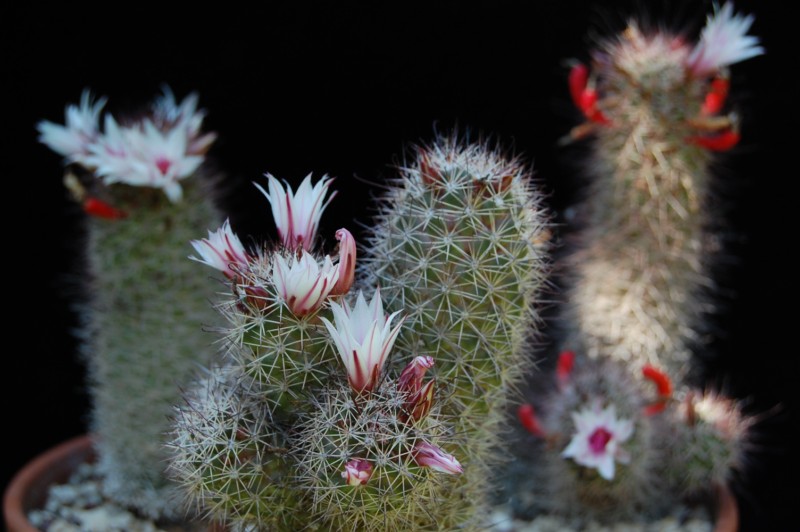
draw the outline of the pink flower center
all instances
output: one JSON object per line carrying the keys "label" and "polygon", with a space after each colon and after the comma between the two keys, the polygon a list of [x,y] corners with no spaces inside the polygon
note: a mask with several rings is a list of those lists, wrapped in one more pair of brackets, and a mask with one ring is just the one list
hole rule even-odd
{"label": "pink flower center", "polygon": [[156,161],[156,166],[160,172],[164,175],[166,175],[172,163],[168,159],[163,157],[159,157]]}
{"label": "pink flower center", "polygon": [[601,427],[599,427],[593,432],[589,438],[589,447],[594,454],[600,454],[604,452],[607,444],[612,438],[613,434]]}

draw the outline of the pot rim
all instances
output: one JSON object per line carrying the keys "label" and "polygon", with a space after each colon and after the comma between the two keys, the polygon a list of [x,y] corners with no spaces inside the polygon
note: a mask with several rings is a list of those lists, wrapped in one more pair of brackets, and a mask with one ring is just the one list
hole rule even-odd
{"label": "pot rim", "polygon": [[[50,485],[54,483],[66,481],[69,474],[81,463],[88,461],[94,454],[94,438],[88,434],[84,434],[65,441],[47,450],[35,457],[16,473],[6,488],[3,498],[3,510],[5,523],[9,531],[16,532],[38,532],[36,528],[32,526],[27,516],[27,512],[36,505],[45,502],[40,500],[43,494],[36,491],[36,487],[40,485]],[[55,467],[57,463],[65,466]]]}

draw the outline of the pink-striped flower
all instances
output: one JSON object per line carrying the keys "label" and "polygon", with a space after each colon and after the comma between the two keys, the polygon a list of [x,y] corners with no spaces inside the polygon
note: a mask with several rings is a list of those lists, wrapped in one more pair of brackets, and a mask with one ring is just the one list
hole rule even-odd
{"label": "pink-striped flower", "polygon": [[607,480],[612,480],[615,473],[615,460],[625,464],[630,460],[630,456],[620,445],[631,437],[633,433],[633,421],[624,419],[618,419],[613,404],[602,410],[600,404],[596,402],[593,406],[572,414],[576,431],[566,449],[561,453],[564,458],[571,458],[577,463],[584,466],[597,469],[600,475]]}
{"label": "pink-striped flower", "polygon": [[38,140],[54,151],[66,157],[69,162],[78,162],[82,164],[82,160],[89,154],[89,146],[98,140],[100,135],[99,124],[100,113],[106,102],[106,98],[101,98],[93,103],[90,91],[86,88],[82,93],[79,106],[73,105],[66,106],[65,113],[65,125],[63,126],[47,121],[40,122],[37,126],[40,135]]}
{"label": "pink-striped flower", "polygon": [[727,2],[721,9],[715,9],[714,15],[708,17],[706,25],[702,31],[700,40],[687,58],[686,65],[690,72],[697,77],[703,77],[715,74],[723,67],[739,62],[764,53],[764,49],[759,44],[758,38],[746,35],[754,20],[753,15],[743,16],[733,14],[733,7],[731,2]]}
{"label": "pink-striped flower", "polygon": [[382,368],[399,332],[403,319],[392,329],[391,322],[401,311],[396,312],[389,316],[385,315],[379,292],[376,291],[370,303],[366,303],[363,292],[359,292],[355,306],[351,308],[347,301],[341,305],[331,301],[331,307],[334,317],[335,325],[325,318],[322,318],[337,348],[346,368],[350,385],[358,393],[372,390],[378,381]]}
{"label": "pink-striped flower", "polygon": [[345,464],[345,470],[340,475],[345,479],[347,484],[351,486],[358,486],[366,484],[371,477],[373,469],[372,465],[367,459],[355,458]]}
{"label": "pink-striped flower", "polygon": [[232,229],[227,218],[220,228],[215,232],[208,231],[208,237],[201,240],[193,240],[191,243],[199,257],[190,256],[189,258],[203,263],[224,273],[228,278],[233,279],[238,273],[247,269],[250,259],[241,242]]}
{"label": "pink-striped flower", "polygon": [[450,474],[459,474],[463,472],[461,464],[451,455],[444,452],[437,446],[427,442],[421,441],[415,445],[415,459],[418,465],[425,467],[429,467],[437,471]]}
{"label": "pink-striped flower", "polygon": [[289,254],[288,262],[280,253],[274,254],[272,275],[275,288],[291,311],[298,316],[303,316],[317,310],[323,303],[338,279],[338,270],[333,264],[329,256],[325,257],[321,266],[313,256],[303,249],[298,257],[294,252]]}
{"label": "pink-striped flower", "polygon": [[333,179],[325,176],[312,187],[310,173],[302,182],[295,193],[287,183],[285,189],[275,177],[270,174],[266,174],[268,181],[268,191],[264,190],[259,184],[254,184],[265,196],[270,203],[274,219],[279,235],[284,246],[291,249],[301,247],[306,250],[312,250],[322,212],[337,193],[333,192],[325,202],[325,196]]}
{"label": "pink-striped flower", "polygon": [[347,293],[353,285],[355,276],[356,248],[356,244],[352,235],[347,229],[341,228],[335,234],[336,238],[339,242],[339,259],[337,267],[339,271],[339,277],[337,283],[331,291],[329,295],[342,295]]}

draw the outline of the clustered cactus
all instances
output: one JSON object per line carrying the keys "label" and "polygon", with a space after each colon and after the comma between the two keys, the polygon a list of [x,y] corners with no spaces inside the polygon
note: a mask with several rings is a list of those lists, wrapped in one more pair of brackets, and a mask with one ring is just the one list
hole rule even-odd
{"label": "clustered cactus", "polygon": [[544,279],[545,247],[542,237],[546,222],[526,168],[484,143],[462,144],[453,136],[419,149],[417,159],[403,169],[381,205],[376,228],[358,262],[358,290],[356,295],[356,243],[347,229],[338,230],[339,262],[315,252],[315,232],[330,180],[324,177],[312,186],[309,175],[294,192],[269,174],[267,191],[259,186],[271,204],[281,242],[248,253],[227,224],[195,246],[203,261],[227,275],[231,294],[218,306],[230,324],[222,333],[227,354],[225,364],[210,371],[177,412],[171,469],[190,499],[210,516],[242,528],[294,530],[309,527],[382,530],[478,527],[490,484],[487,473],[500,447],[499,434],[513,389],[533,363],[524,354],[535,319],[534,295]]}
{"label": "clustered cactus", "polygon": [[703,349],[699,333],[709,308],[709,295],[714,284],[709,275],[708,222],[714,211],[709,200],[710,166],[715,152],[729,149],[740,139],[735,116],[722,114],[728,86],[727,66],[762,53],[756,38],[746,35],[753,18],[734,15],[730,2],[710,16],[697,44],[664,31],[645,31],[633,22],[619,37],[603,43],[593,55],[592,69],[577,63],[569,74],[570,93],[588,122],[572,130],[573,139],[592,134],[591,188],[583,205],[580,239],[568,260],[570,269],[563,322],[562,352],[556,372],[560,387],[539,401],[539,416],[530,404],[519,412],[529,429],[547,442],[538,480],[550,493],[544,506],[551,511],[610,520],[626,517],[658,515],[685,497],[728,484],[742,460],[750,422],[733,402],[711,393],[692,391],[690,372],[692,349]]}
{"label": "clustered cactus", "polygon": [[95,102],[86,90],[79,106],[67,106],[65,126],[47,122],[39,123],[40,140],[66,158],[65,185],[87,214],[88,291],[90,298],[83,311],[83,351],[89,371],[92,400],[91,431],[96,435],[99,466],[105,478],[105,489],[112,498],[149,516],[177,517],[183,514],[174,505],[173,488],[164,473],[165,452],[163,441],[172,407],[180,398],[179,387],[193,377],[197,364],[207,364],[213,352],[208,339],[197,331],[218,319],[208,303],[214,291],[186,259],[188,243],[198,228],[215,222],[218,218],[209,193],[210,182],[198,173],[205,154],[215,135],[201,133],[203,113],[197,111],[197,95],[191,95],[178,104],[168,88],[146,114],[119,120],[107,112],[100,127],[105,98]]}
{"label": "clustered cactus", "polygon": [[[326,255],[317,235],[321,215],[335,195],[332,178],[307,176],[296,189],[269,174],[258,188],[271,207],[279,239],[245,247],[227,220],[205,238],[191,241],[196,260],[218,271],[223,288],[211,310],[208,281],[185,256],[193,231],[213,224],[214,211],[197,179],[182,181],[197,171],[214,135],[200,135],[201,118],[194,95],[178,105],[168,90],[146,117],[122,125],[107,114],[102,133],[98,123],[105,100],[93,103],[87,91],[79,107],[68,107],[66,127],[41,123],[42,140],[70,162],[66,185],[94,218],[90,241],[94,282],[87,351],[95,390],[94,426],[109,490],[126,504],[152,516],[173,517],[185,507],[237,530],[389,530],[476,529],[483,527],[500,460],[508,457],[508,413],[535,364],[533,340],[539,328],[537,296],[548,274],[548,220],[527,166],[485,141],[470,143],[454,134],[416,148],[379,204],[373,229],[360,246],[345,227],[335,232],[338,250]],[[542,445],[519,446],[517,453],[540,451],[535,470],[521,470],[541,509],[557,514],[605,520],[659,516],[685,497],[728,483],[743,457],[750,422],[731,399],[693,390],[689,377],[690,360],[707,307],[709,250],[706,245],[711,152],[729,149],[740,139],[734,115],[724,115],[727,66],[764,52],[747,33],[753,18],[736,16],[728,3],[710,17],[697,45],[664,31],[646,31],[632,23],[620,37],[605,42],[593,56],[592,70],[578,63],[568,75],[572,97],[587,120],[569,138],[593,135],[592,185],[585,204],[580,241],[568,260],[570,274],[553,390],[518,410],[522,424]],[[201,326],[213,326],[222,356],[213,358]],[[163,463],[187,505],[175,504]],[[199,366],[206,368],[187,385],[189,375]]]}

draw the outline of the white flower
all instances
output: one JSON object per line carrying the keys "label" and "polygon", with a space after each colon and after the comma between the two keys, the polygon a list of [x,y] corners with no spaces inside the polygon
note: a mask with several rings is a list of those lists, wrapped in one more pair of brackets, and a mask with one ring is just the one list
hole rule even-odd
{"label": "white flower", "polygon": [[388,354],[394,343],[402,324],[402,319],[392,330],[391,323],[400,311],[394,313],[387,317],[384,313],[380,293],[376,291],[370,303],[366,303],[363,292],[359,291],[355,306],[351,308],[347,302],[341,305],[331,301],[331,309],[334,315],[335,327],[327,318],[322,318],[337,348],[347,370],[350,385],[358,393],[372,390],[376,383]]}
{"label": "white flower", "polygon": [[456,458],[451,455],[444,452],[438,446],[422,441],[415,444],[415,459],[418,464],[423,467],[429,467],[437,471],[450,474],[459,474],[463,472],[463,468]]}
{"label": "white flower", "polygon": [[122,183],[137,186],[149,186],[163,189],[172,202],[182,199],[182,191],[179,181],[194,173],[203,161],[203,155],[215,138],[214,134],[199,134],[204,115],[196,110],[198,96],[191,94],[178,106],[171,91],[165,87],[163,96],[153,104],[152,116],[126,127],[120,126],[112,116],[106,114],[102,134],[99,128],[99,118],[105,99],[92,104],[89,90],[83,92],[80,106],[67,106],[65,127],[42,121],[38,126],[41,141],[59,153],[91,170],[107,184]]}
{"label": "white flower", "polygon": [[171,89],[167,86],[162,86],[163,95],[153,103],[153,120],[160,130],[183,130],[187,140],[187,154],[196,155],[205,153],[216,138],[216,134],[210,133],[200,136],[201,128],[205,113],[197,110],[198,98],[197,93],[191,93],[178,105]]}
{"label": "white flower", "polygon": [[629,461],[629,454],[619,446],[631,437],[633,430],[633,421],[624,419],[617,419],[613,404],[602,411],[598,402],[591,407],[572,414],[573,420],[577,431],[567,447],[562,453],[562,457],[571,458],[577,463],[587,467],[596,468],[601,476],[607,480],[613,480],[615,469],[615,459],[625,464]]}
{"label": "white flower", "polygon": [[220,228],[215,232],[208,231],[208,237],[201,240],[193,240],[191,244],[200,256],[199,258],[191,256],[190,259],[196,260],[223,272],[229,278],[234,278],[238,273],[247,268],[249,261],[248,256],[240,240],[232,230],[227,218]]}
{"label": "white flower", "polygon": [[292,252],[289,259],[292,265],[279,253],[274,254],[272,275],[274,285],[278,293],[292,312],[299,317],[312,312],[320,307],[337,281],[339,273],[338,268],[334,266],[329,256],[325,258],[321,268],[315,258],[305,250],[301,250],[301,254],[299,258]]}
{"label": "white flower", "polygon": [[101,98],[93,104],[90,91],[86,88],[81,95],[80,106],[68,105],[65,111],[65,127],[48,121],[41,121],[37,126],[40,135],[38,140],[46,145],[54,151],[66,157],[71,162],[78,162],[89,153],[89,146],[96,141],[100,135],[99,126],[99,116],[106,102],[106,98]]}
{"label": "white flower", "polygon": [[300,247],[308,251],[312,248],[318,227],[322,212],[337,193],[333,192],[325,203],[324,198],[333,179],[325,176],[312,187],[310,173],[302,182],[295,194],[287,183],[285,189],[275,177],[270,174],[266,174],[268,181],[268,193],[260,185],[254,184],[266,197],[271,204],[273,216],[278,232],[284,246],[293,249]]}
{"label": "white flower", "polygon": [[698,43],[687,58],[687,66],[694,76],[699,77],[713,75],[721,68],[764,53],[764,49],[758,45],[759,41],[757,37],[746,35],[754,20],[752,15],[744,16],[738,15],[734,16],[732,3],[728,2],[720,9],[716,8],[713,17],[709,16]]}
{"label": "white flower", "polygon": [[90,166],[95,168],[95,174],[109,184],[118,182],[136,186],[149,186],[163,189],[171,201],[176,202],[182,198],[182,190],[179,181],[195,172],[203,161],[203,156],[188,154],[188,139],[185,127],[177,127],[164,131],[159,130],[151,119],[146,119],[139,125],[131,127],[120,127],[112,116],[106,116],[105,133],[96,143],[90,146],[91,155],[84,161]]}

